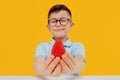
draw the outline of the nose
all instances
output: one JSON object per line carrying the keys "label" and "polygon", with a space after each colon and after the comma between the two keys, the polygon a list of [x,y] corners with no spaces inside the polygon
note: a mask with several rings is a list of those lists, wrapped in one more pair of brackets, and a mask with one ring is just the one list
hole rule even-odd
{"label": "nose", "polygon": [[56,24],[56,27],[60,27],[61,25],[59,19]]}

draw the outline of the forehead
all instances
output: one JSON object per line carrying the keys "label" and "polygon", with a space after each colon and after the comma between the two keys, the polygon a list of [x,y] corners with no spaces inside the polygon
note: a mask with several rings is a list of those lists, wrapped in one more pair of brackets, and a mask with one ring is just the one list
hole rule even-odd
{"label": "forehead", "polygon": [[68,12],[64,10],[60,10],[62,11],[57,11],[50,14],[49,19],[53,19],[54,18],[59,19],[63,17],[68,18],[70,18],[70,16]]}

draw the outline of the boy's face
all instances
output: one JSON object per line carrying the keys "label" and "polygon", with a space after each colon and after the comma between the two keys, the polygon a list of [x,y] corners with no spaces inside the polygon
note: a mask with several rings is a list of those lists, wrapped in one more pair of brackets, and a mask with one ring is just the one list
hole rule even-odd
{"label": "boy's face", "polygon": [[58,12],[54,12],[50,14],[48,24],[47,26],[49,30],[53,35],[55,38],[62,38],[67,37],[67,35],[69,31],[73,26],[74,25],[71,21],[71,18],[67,11],[63,10],[62,10]]}

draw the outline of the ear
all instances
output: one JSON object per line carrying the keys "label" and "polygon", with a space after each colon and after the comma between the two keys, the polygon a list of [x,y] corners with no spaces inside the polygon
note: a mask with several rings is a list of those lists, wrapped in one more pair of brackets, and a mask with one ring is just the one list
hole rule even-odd
{"label": "ear", "polygon": [[74,27],[74,23],[72,22],[70,25],[70,29],[72,29]]}
{"label": "ear", "polygon": [[50,32],[50,26],[49,25],[45,26],[47,27]]}

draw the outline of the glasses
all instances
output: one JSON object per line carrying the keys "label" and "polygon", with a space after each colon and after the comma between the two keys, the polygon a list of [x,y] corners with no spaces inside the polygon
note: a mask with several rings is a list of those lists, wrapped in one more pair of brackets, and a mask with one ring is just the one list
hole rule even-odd
{"label": "glasses", "polygon": [[56,26],[58,21],[59,21],[59,23],[63,26],[67,25],[69,21],[70,23],[71,20],[67,18],[62,18],[58,20],[56,19],[54,19],[48,20],[48,24],[52,27],[55,27]]}

